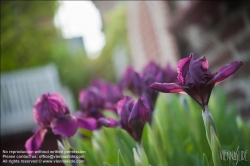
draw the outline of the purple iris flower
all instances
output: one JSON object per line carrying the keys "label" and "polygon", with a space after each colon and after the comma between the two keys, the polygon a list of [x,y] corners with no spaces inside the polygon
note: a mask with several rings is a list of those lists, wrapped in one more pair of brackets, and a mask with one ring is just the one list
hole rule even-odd
{"label": "purple iris flower", "polygon": [[153,62],[149,62],[142,71],[141,75],[140,75],[142,90],[143,94],[140,95],[147,101],[149,106],[150,106],[150,110],[153,111],[155,106],[156,100],[158,96],[158,92],[151,89],[149,87],[152,83],[157,82],[163,82],[164,75],[164,71],[157,65]]}
{"label": "purple iris flower", "polygon": [[158,96],[158,92],[154,90],[149,88],[150,85],[155,82],[172,82],[176,80],[177,73],[172,70],[169,65],[164,70],[155,63],[151,61],[144,68],[140,74],[134,71],[133,67],[129,67],[125,72],[120,82],[120,86],[123,88],[127,88],[132,91],[135,95],[140,96],[144,99],[144,101],[148,103],[150,110],[153,111]]}
{"label": "purple iris flower", "polygon": [[177,67],[178,77],[177,75],[178,83],[154,83],[149,87],[155,90],[166,93],[186,93],[194,99],[202,108],[204,110],[206,105],[208,105],[208,103],[212,89],[214,88],[214,86],[223,81],[228,77],[236,72],[244,63],[240,61],[234,61],[227,65],[221,67],[219,71],[213,74],[212,75],[208,67],[208,62],[205,56],[200,57],[202,58],[197,58],[194,53],[190,53],[189,57],[181,59],[178,63]]}
{"label": "purple iris flower", "polygon": [[94,115],[96,113],[101,112],[104,107],[104,101],[100,94],[100,91],[95,87],[91,86],[79,92],[79,101],[81,108],[82,111],[89,115]]}
{"label": "purple iris flower", "polygon": [[170,65],[171,64],[166,64],[168,65],[164,68],[166,69],[163,69],[164,75],[163,73],[163,78],[161,83],[166,83],[177,82],[177,75],[178,75],[176,71],[174,70],[173,69]]}
{"label": "purple iris flower", "polygon": [[120,121],[116,121],[115,119],[111,118],[100,118],[99,121],[101,124],[107,127],[120,127],[127,131],[134,139],[136,141],[140,144],[141,140],[144,125],[145,125],[148,120],[150,116],[150,112],[149,108],[140,97],[135,103],[134,100],[130,97],[127,96],[118,102],[117,109],[118,113],[120,116]]}
{"label": "purple iris flower", "polygon": [[[28,151],[37,151],[40,147],[43,141],[48,128],[51,128],[54,134],[58,134],[64,137],[69,137],[73,136],[76,132],[78,127],[78,122],[76,118],[70,114],[68,107],[64,101],[63,97],[59,94],[55,93],[54,94],[46,93],[48,94],[43,94],[36,102],[33,108],[33,113],[35,122],[40,126],[40,127],[36,129],[33,136],[32,136],[26,141],[25,146]],[[30,156],[33,153],[29,153]]]}
{"label": "purple iris flower", "polygon": [[96,121],[100,118],[105,116],[102,113],[103,108],[104,110],[104,101],[100,94],[100,91],[95,87],[91,86],[79,92],[79,99],[81,110],[76,112],[75,114],[77,118],[79,123],[79,127],[84,128],[90,130],[94,130],[99,128],[102,126]]}
{"label": "purple iris flower", "polygon": [[132,67],[128,67],[124,73],[119,83],[119,86],[123,89],[127,88],[128,89],[135,94],[139,96],[142,92],[141,81],[139,74],[136,72],[135,71]]}
{"label": "purple iris flower", "polygon": [[97,79],[92,82],[93,87],[94,86],[97,87],[100,92],[100,94],[104,101],[104,108],[109,109],[115,111],[116,111],[116,106],[117,102],[123,98],[124,97],[122,91],[122,90],[119,86],[115,84],[111,84],[99,79]]}
{"label": "purple iris flower", "polygon": [[162,82],[163,80],[163,75],[164,73],[162,69],[152,61],[148,63],[143,70],[141,76],[142,80],[144,80],[143,82],[146,84],[152,84],[148,82],[151,82],[153,80],[156,82]]}

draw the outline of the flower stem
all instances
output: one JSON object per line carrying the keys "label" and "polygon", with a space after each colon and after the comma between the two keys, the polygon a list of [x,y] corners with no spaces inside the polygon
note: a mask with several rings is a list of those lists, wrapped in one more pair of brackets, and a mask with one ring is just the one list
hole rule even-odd
{"label": "flower stem", "polygon": [[205,108],[202,113],[202,115],[205,127],[206,132],[206,136],[212,153],[212,157],[214,165],[216,166],[220,166],[222,165],[220,157],[221,147],[218,137],[218,135],[215,123],[213,119],[213,117],[210,110],[209,110],[208,106],[205,106]]}
{"label": "flower stem", "polygon": [[144,149],[140,143],[138,143],[136,144],[137,148],[137,152],[135,148],[133,150],[134,155],[135,163],[136,166],[149,166],[149,164],[146,152],[145,153]]}

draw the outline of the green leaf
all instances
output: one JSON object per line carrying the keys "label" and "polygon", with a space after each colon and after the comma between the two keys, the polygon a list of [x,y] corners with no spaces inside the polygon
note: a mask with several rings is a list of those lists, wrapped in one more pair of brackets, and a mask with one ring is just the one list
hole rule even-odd
{"label": "green leaf", "polygon": [[211,141],[211,147],[213,162],[215,166],[219,166],[223,165],[221,164],[220,153],[221,149],[219,141],[216,133],[215,132],[213,127],[211,126],[210,125]]}
{"label": "green leaf", "polygon": [[207,157],[205,153],[203,153],[203,157],[202,166],[209,166],[209,163]]}
{"label": "green leaf", "polygon": [[137,150],[143,165],[148,166],[149,164],[147,155],[144,150],[144,148],[140,145],[142,144],[137,144]]}
{"label": "green leaf", "polygon": [[103,161],[104,166],[110,166],[108,163],[104,162]]}
{"label": "green leaf", "polygon": [[118,151],[118,166],[126,166],[126,165],[123,159],[120,149]]}
{"label": "green leaf", "polygon": [[135,165],[136,166],[143,166],[142,163],[142,162],[135,148],[133,148],[134,159]]}

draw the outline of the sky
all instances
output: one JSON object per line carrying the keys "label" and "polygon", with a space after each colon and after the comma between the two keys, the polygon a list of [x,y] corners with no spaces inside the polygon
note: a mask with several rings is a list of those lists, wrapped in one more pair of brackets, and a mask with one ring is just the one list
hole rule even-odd
{"label": "sky", "polygon": [[87,54],[90,58],[97,58],[90,55],[94,55],[102,49],[105,44],[105,37],[102,31],[101,32],[102,27],[102,23],[100,13],[99,11],[91,1],[60,1],[60,6],[55,16],[54,22],[57,27],[61,28],[63,37],[66,38],[78,37],[82,36],[84,39],[84,44]]}

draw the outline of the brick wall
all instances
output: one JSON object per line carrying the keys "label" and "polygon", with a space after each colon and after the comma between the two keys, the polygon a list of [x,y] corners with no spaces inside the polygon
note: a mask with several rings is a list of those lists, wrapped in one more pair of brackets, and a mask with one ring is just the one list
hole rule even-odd
{"label": "brick wall", "polygon": [[170,25],[170,13],[168,5],[165,1],[132,1],[128,3],[128,33],[130,45],[133,64],[136,70],[141,70],[146,64],[150,60],[154,61],[158,64],[164,66],[168,63],[174,67],[175,67],[178,61],[179,57],[179,52],[177,46],[176,40],[174,34],[171,33],[167,27],[171,26]]}
{"label": "brick wall", "polygon": [[[172,19],[180,18],[179,12],[183,15],[188,15],[188,17],[184,17],[178,20],[173,21],[174,24],[172,29],[178,38],[179,45],[182,57],[187,56],[190,52],[194,52],[199,56],[205,55],[209,62],[211,71],[214,72],[218,71],[220,67],[234,60],[243,61],[244,64],[236,73],[221,84],[222,88],[227,92],[229,99],[238,105],[239,111],[246,119],[250,114],[250,3],[246,2],[236,3],[234,2],[218,1],[216,2],[201,2],[196,4],[186,5],[186,8],[182,7],[181,4],[170,4],[175,7],[175,11],[172,12]],[[180,12],[185,8],[184,12]]]}

